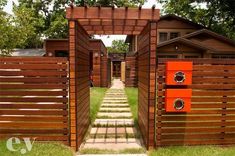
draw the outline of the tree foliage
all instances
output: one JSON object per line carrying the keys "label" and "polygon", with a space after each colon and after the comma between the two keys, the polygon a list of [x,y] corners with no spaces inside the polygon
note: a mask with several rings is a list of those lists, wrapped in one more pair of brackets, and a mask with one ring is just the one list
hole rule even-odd
{"label": "tree foliage", "polygon": [[0,51],[1,51],[0,55],[10,55],[13,49],[19,47],[25,47],[30,40],[35,41],[41,37],[35,37],[38,35],[35,31],[35,29],[40,23],[37,18],[34,18],[33,13],[30,9],[23,6],[20,7],[14,7],[13,11],[14,15],[10,15],[5,12],[2,10],[0,10]]}
{"label": "tree foliage", "polygon": [[128,52],[128,49],[129,47],[127,43],[126,44],[124,40],[113,40],[112,43],[111,47],[108,47],[108,52],[111,53],[124,53]]}
{"label": "tree foliage", "polygon": [[7,4],[7,0],[0,0],[0,9],[1,11],[6,4]]}
{"label": "tree foliage", "polygon": [[[38,34],[47,38],[67,38],[68,36],[68,27],[67,20],[65,17],[66,13],[65,12],[65,8],[72,2],[69,0],[19,0],[19,7],[24,6],[30,9],[34,12],[34,17],[37,18],[40,23],[39,25],[36,26],[36,34]],[[92,6],[111,6],[115,5],[116,7],[127,6],[136,6],[140,4],[143,4],[145,0],[74,0],[74,4],[78,6],[83,6],[87,4],[87,5]],[[26,47],[31,47],[35,46],[36,43],[32,43],[29,41],[35,41],[30,39],[28,42],[28,46]],[[44,24],[42,26],[41,23],[42,23]]]}
{"label": "tree foliage", "polygon": [[192,21],[203,25],[214,31],[229,37],[232,39],[235,39],[235,1],[233,0],[159,0],[163,5],[163,12],[166,13],[176,14],[176,15],[192,20]]}

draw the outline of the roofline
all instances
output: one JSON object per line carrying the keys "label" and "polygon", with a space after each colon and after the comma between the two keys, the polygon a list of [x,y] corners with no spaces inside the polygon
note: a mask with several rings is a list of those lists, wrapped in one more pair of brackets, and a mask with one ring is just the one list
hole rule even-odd
{"label": "roofline", "polygon": [[106,49],[107,49],[107,48],[104,43],[101,39],[91,39],[88,41],[93,42],[97,42],[97,41],[101,42]]}
{"label": "roofline", "polygon": [[178,16],[174,14],[166,14],[168,15],[164,15],[160,17],[159,21],[164,20],[169,17],[176,18],[174,19],[180,20],[195,26],[198,27],[200,27],[202,29],[210,29],[200,24],[194,22],[185,18]]}
{"label": "roofline", "polygon": [[50,38],[48,39],[44,39],[44,41],[68,41],[68,39],[56,39]]}
{"label": "roofline", "polygon": [[178,37],[170,40],[168,40],[158,44],[157,47],[158,48],[160,48],[169,44],[175,43],[176,42],[180,42],[185,43],[192,46],[198,48],[198,49],[207,50],[216,51],[218,50],[202,45],[189,40],[182,37]]}
{"label": "roofline", "polygon": [[210,35],[218,39],[224,40],[223,41],[231,44],[235,46],[235,41],[231,39],[229,39],[229,38],[214,32],[207,29],[202,29],[197,31],[196,31],[189,34],[187,34],[181,37],[185,38],[189,38],[200,34],[205,33]]}

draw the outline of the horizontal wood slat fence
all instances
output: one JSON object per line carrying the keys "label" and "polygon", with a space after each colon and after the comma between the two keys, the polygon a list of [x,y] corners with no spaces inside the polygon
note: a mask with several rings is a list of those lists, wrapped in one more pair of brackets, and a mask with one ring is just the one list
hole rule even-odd
{"label": "horizontal wood slat fence", "polygon": [[[164,146],[185,145],[226,145],[235,144],[235,60],[201,59],[158,59],[157,78],[157,97],[156,116],[156,147]],[[192,88],[193,92],[192,99],[192,107],[190,113],[166,113],[164,107],[164,98],[166,86],[165,85],[165,61],[193,61],[193,84],[187,88]]]}
{"label": "horizontal wood slat fence", "polygon": [[0,57],[0,68],[0,139],[6,139],[10,137],[36,137],[36,140],[41,141],[59,141],[69,145],[69,135],[68,112],[68,77],[67,79],[68,71],[68,62],[66,58],[57,58],[35,57]]}

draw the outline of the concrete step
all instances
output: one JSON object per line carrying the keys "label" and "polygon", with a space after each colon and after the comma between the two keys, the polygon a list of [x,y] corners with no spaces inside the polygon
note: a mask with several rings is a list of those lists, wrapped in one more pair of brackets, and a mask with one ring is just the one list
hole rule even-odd
{"label": "concrete step", "polygon": [[107,100],[120,101],[125,101],[123,100],[127,101],[127,98],[117,98],[113,97],[115,98],[105,98],[102,100],[106,100],[109,101]]}
{"label": "concrete step", "polygon": [[129,102],[125,101],[112,101],[108,100],[110,101],[104,101],[101,103],[105,104],[109,103],[112,104],[110,103],[117,104],[127,104]]}
{"label": "concrete step", "polygon": [[96,119],[94,123],[93,122],[93,126],[98,127],[104,126],[109,127],[119,126],[124,127],[129,127],[134,125],[134,123],[133,119]]}
{"label": "concrete step", "polygon": [[131,111],[130,108],[125,108],[127,107],[121,108],[117,108],[113,107],[115,108],[111,107],[113,108],[106,108],[108,107],[102,108],[104,107],[100,108],[100,110],[98,111],[103,112],[130,112]]}
{"label": "concrete step", "polygon": [[128,149],[141,149],[142,147],[139,139],[131,138],[133,139],[119,138],[102,138],[100,139],[97,138],[93,139],[88,139],[85,144],[83,148],[84,149],[93,149],[108,150],[112,150],[116,151]]}
{"label": "concrete step", "polygon": [[111,134],[134,134],[136,133],[136,129],[133,127],[93,127],[90,132],[90,134],[108,134],[106,135]]}
{"label": "concrete step", "polygon": [[129,107],[129,104],[122,104],[108,103],[104,103],[100,106],[103,107],[108,107],[112,108],[110,107],[114,108],[113,107],[117,108],[122,107]]}
{"label": "concrete step", "polygon": [[98,118],[104,117],[107,118],[122,118],[120,117],[128,118],[132,118],[132,114],[130,112],[122,113],[111,113],[103,112],[99,112],[97,115]]}

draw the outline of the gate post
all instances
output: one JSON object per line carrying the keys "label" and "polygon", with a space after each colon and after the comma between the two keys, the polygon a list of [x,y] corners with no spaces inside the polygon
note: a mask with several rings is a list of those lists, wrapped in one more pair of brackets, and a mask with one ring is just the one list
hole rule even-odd
{"label": "gate post", "polygon": [[150,32],[149,39],[150,43],[149,56],[149,87],[148,110],[149,113],[148,114],[149,121],[148,128],[149,132],[148,137],[148,148],[154,148],[155,146],[155,131],[156,131],[155,126],[155,122],[156,114],[155,116],[156,107],[155,109],[156,103],[156,60],[157,62],[156,58],[157,40],[157,21],[150,21]]}
{"label": "gate post", "polygon": [[156,94],[156,58],[157,36],[157,21],[149,21],[141,33],[138,37],[138,93],[138,120],[140,131],[147,149],[150,149],[155,147],[155,116]]}
{"label": "gate post", "polygon": [[77,113],[76,115],[77,109],[77,98],[76,94],[77,90],[76,80],[77,74],[76,70],[77,68],[76,63],[77,65],[76,48],[77,29],[78,22],[74,20],[70,20],[69,23],[69,107],[70,125],[70,145],[73,149],[77,151],[78,146],[77,139]]}

